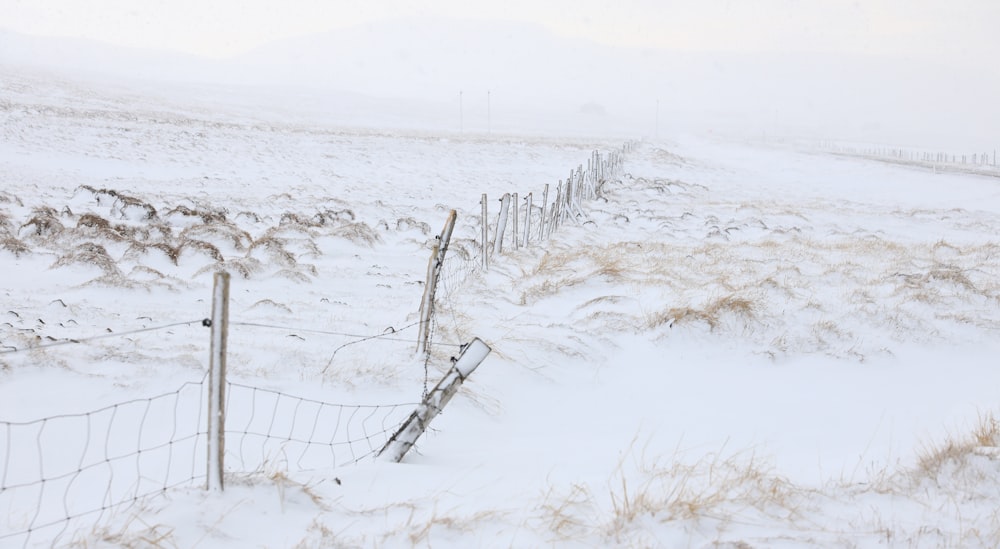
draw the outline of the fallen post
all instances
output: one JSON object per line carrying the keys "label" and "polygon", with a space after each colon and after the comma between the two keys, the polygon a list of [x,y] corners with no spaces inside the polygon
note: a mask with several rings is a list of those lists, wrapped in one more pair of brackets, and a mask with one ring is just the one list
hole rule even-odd
{"label": "fallen post", "polygon": [[457,359],[453,359],[454,365],[435,387],[376,455],[377,458],[399,462],[429,426],[431,422],[451,399],[465,380],[479,365],[491,351],[490,347],[476,337],[473,341],[463,346],[462,352]]}

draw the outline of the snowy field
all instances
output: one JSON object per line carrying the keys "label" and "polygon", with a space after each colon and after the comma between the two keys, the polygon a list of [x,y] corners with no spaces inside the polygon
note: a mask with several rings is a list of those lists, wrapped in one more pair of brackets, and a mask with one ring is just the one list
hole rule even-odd
{"label": "snowy field", "polygon": [[[627,156],[625,172],[548,240],[493,258],[487,273],[477,267],[480,195],[489,193],[492,220],[503,192],[539,195],[597,151],[617,150],[623,139],[512,134],[362,130],[300,105],[254,109],[254,99],[103,85],[7,70],[0,81],[0,254],[4,303],[0,319],[0,546],[203,547],[994,547],[1000,544],[1000,425],[995,418],[1000,384],[1000,179],[779,148],[678,136],[645,142]],[[227,490],[205,492],[200,385],[207,368],[212,272],[233,272],[229,371],[234,390],[231,414],[238,433],[227,438]],[[494,350],[402,464],[375,462],[370,454],[473,336],[484,339]],[[460,216],[438,294],[432,360],[414,355],[418,308],[431,247],[451,208]],[[147,444],[171,430],[170,450],[90,469],[74,488],[53,477],[118,444]],[[328,459],[291,440],[299,422],[348,432],[358,445]],[[163,477],[163,494],[106,510],[110,498],[133,491],[149,477]],[[372,406],[372,422],[332,419],[314,402]],[[286,444],[252,434],[260,421],[288,434]],[[187,460],[181,474],[167,471],[164,457]]]}

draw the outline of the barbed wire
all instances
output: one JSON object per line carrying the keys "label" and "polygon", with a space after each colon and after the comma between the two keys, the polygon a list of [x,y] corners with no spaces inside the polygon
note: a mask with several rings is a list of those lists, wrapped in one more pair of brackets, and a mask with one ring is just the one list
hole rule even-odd
{"label": "barbed wire", "polygon": [[5,354],[14,354],[67,345],[88,343],[92,341],[126,336],[149,332],[158,331],[181,326],[185,326],[197,323],[206,326],[210,324],[209,319],[194,320],[132,330],[124,332],[116,332],[80,338],[72,338],[43,344],[11,349],[11,348],[0,349],[0,355]]}
{"label": "barbed wire", "polygon": [[[230,326],[239,326],[264,328],[306,333],[313,333],[321,335],[328,335],[345,337],[358,338],[358,341],[352,343],[378,339],[384,341],[389,341],[410,343],[414,343],[416,340],[391,337],[397,334],[413,327],[420,325],[422,321],[418,321],[398,329],[390,327],[393,331],[380,334],[373,334],[365,335],[298,327],[248,322],[230,322]],[[462,344],[441,342],[434,345],[453,347],[460,347]]]}
{"label": "barbed wire", "polygon": [[[359,339],[345,343],[334,349],[327,363],[321,372],[325,375],[335,359],[337,352],[349,346],[358,344],[372,340],[381,338],[393,334],[375,334],[377,335],[365,336],[357,336]],[[416,321],[392,333],[397,333],[414,327],[420,325],[423,321]],[[402,340],[400,339],[396,341],[413,342],[410,340]]]}

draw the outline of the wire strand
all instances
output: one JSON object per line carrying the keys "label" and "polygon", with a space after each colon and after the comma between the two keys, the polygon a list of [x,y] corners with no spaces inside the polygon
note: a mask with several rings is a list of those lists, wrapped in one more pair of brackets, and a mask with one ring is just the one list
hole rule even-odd
{"label": "wire strand", "polygon": [[[421,324],[421,320],[399,329],[395,329],[391,332],[382,334],[368,335],[346,333],[306,328],[265,324],[248,322],[230,322],[230,326],[236,326],[253,327],[294,331],[306,333],[311,333],[323,335],[331,335],[344,337],[357,338],[357,340],[347,344],[352,344],[373,339],[378,339],[386,341],[391,341],[412,343],[414,340],[392,337],[392,336],[418,325]],[[461,347],[461,344],[447,343],[435,343],[438,345],[456,347]]]}
{"label": "wire strand", "polygon": [[161,330],[175,327],[191,325],[197,323],[206,325],[206,319],[198,319],[159,326],[139,329],[123,332],[117,332],[82,338],[72,338],[39,345],[35,345],[21,348],[9,349],[0,350],[0,354],[14,354],[55,347],[74,344],[82,344],[97,340],[120,337]]}

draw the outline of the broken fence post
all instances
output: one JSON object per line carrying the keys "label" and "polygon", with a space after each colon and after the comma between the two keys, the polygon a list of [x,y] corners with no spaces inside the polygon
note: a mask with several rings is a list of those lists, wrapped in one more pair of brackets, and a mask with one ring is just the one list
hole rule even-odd
{"label": "broken fence post", "polygon": [[454,362],[453,366],[382,448],[376,455],[377,458],[399,462],[429,426],[431,422],[451,399],[471,373],[478,367],[491,351],[492,349],[477,337],[471,342],[465,345],[459,357]]}

